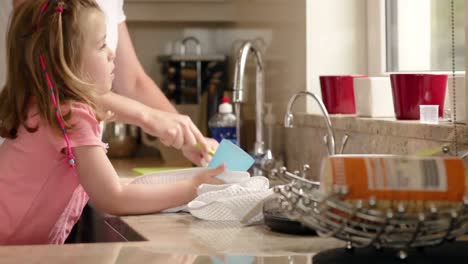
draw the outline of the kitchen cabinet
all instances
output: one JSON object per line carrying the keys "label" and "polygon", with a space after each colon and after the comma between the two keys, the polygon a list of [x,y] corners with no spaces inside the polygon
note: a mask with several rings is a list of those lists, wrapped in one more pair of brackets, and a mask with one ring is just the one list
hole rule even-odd
{"label": "kitchen cabinet", "polygon": [[295,16],[306,10],[300,5],[291,6],[289,0],[125,0],[125,4],[124,8],[129,22],[200,22],[233,23],[247,23],[251,22],[258,23],[272,22],[282,24],[294,21]]}
{"label": "kitchen cabinet", "polygon": [[236,17],[235,0],[125,0],[124,8],[128,21],[133,22],[216,22],[234,22]]}
{"label": "kitchen cabinet", "polygon": [[241,23],[266,23],[283,24],[296,21],[298,14],[305,14],[305,0],[303,4],[296,4],[301,1],[291,5],[291,0],[235,0],[236,4],[236,16],[237,14],[236,22]]}

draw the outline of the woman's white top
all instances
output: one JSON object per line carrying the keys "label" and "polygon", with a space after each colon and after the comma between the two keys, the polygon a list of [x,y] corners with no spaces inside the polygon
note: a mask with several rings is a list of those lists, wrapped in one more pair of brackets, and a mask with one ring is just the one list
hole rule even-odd
{"label": "woman's white top", "polygon": [[123,8],[124,0],[97,0],[97,2],[106,16],[107,22],[107,44],[115,53],[118,43],[119,25],[126,20],[126,16],[125,16]]}

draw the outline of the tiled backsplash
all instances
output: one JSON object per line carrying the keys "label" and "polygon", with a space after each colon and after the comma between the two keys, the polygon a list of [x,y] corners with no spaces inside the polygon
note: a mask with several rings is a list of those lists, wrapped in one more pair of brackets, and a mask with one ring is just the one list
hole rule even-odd
{"label": "tiled backsplash", "polygon": [[[332,121],[334,129],[337,149],[341,148],[341,139],[345,133],[349,135],[349,139],[344,152],[346,154],[415,154],[424,150],[439,147],[447,143],[451,143],[453,138],[453,126],[450,124],[429,125],[411,121],[380,120],[341,116],[339,117],[332,117]],[[313,179],[318,179],[322,160],[327,154],[326,147],[323,142],[323,136],[326,135],[326,128],[322,117],[317,115],[295,114],[295,127],[285,129],[284,134],[285,158],[285,162],[289,170],[297,170],[301,168],[303,164],[308,164],[311,166],[310,177]],[[457,137],[459,142],[463,143],[465,138],[464,131],[464,126],[457,126]],[[460,150],[466,150],[467,146],[460,144]]]}

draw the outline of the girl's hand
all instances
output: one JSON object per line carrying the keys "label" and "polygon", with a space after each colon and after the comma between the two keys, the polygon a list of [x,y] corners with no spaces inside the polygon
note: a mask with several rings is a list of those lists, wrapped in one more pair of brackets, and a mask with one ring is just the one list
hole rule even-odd
{"label": "girl's hand", "polygon": [[192,183],[195,188],[197,188],[202,184],[212,184],[217,185],[226,184],[223,181],[216,178],[215,177],[221,174],[225,171],[225,165],[223,164],[216,168],[208,170],[193,177],[192,179]]}

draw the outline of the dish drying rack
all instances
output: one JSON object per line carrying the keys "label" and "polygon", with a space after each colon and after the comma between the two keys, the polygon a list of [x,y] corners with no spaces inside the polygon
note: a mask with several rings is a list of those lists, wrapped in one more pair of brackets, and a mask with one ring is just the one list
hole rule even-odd
{"label": "dish drying rack", "polygon": [[452,208],[440,210],[435,206],[428,206],[430,208],[417,214],[406,214],[406,209],[404,203],[399,204],[396,209],[380,210],[376,208],[377,200],[372,198],[352,204],[342,199],[349,191],[346,186],[334,186],[332,194],[326,194],[319,190],[320,183],[308,180],[305,177],[309,169],[309,165],[304,165],[302,172],[296,171],[292,173],[287,171],[286,167],[271,171],[271,177],[289,184],[273,187],[281,211],[289,218],[316,230],[320,236],[333,237],[345,241],[347,250],[371,246],[378,250],[385,248],[396,249],[399,259],[406,259],[408,255],[408,250],[412,248],[421,248],[438,245],[452,241],[468,232],[468,196],[458,205]]}

